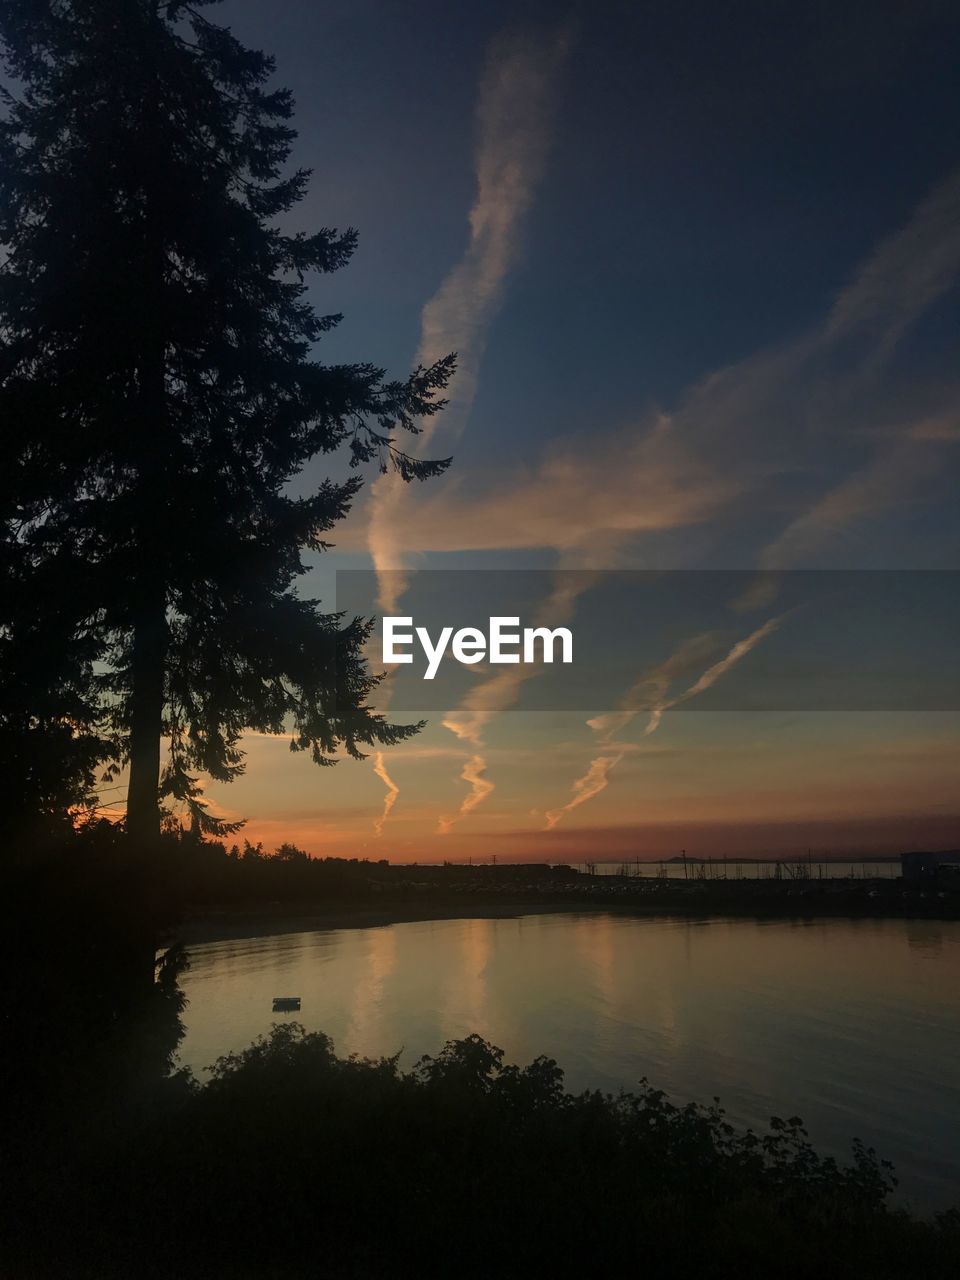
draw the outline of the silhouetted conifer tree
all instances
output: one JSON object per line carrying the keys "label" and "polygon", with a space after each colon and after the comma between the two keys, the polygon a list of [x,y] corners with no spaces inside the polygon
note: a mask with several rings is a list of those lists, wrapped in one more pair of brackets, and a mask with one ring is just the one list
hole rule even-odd
{"label": "silhouetted conifer tree", "polygon": [[[306,276],[343,267],[355,249],[354,231],[290,232],[282,218],[304,195],[308,173],[284,171],[293,140],[291,94],[266,86],[274,64],[203,15],[212,0],[3,0],[0,29],[12,78],[0,135],[0,239],[7,254],[0,273],[0,410],[5,430],[1,459],[5,550],[37,574],[56,564],[60,598],[36,598],[37,618],[66,615],[84,650],[72,661],[108,722],[100,726],[106,760],[130,766],[127,830],[142,839],[156,832],[164,796],[186,802],[208,830],[217,826],[203,811],[196,774],[229,781],[244,767],[238,745],[243,729],[293,730],[293,745],[326,764],[338,746],[357,756],[363,743],[394,743],[417,729],[389,724],[366,705],[374,681],[361,660],[366,624],[323,613],[295,591],[305,552],[324,548],[324,536],[346,512],[362,482],[345,470],[296,497],[290,484],[312,458],[341,451],[353,466],[375,460],[409,480],[435,475],[447,464],[411,458],[394,439],[440,408],[453,357],[392,383],[372,364],[322,366],[313,347],[340,317],[317,314],[306,297]],[[65,705],[63,724],[97,720],[90,706],[72,720]],[[161,770],[162,739],[171,750]]]}

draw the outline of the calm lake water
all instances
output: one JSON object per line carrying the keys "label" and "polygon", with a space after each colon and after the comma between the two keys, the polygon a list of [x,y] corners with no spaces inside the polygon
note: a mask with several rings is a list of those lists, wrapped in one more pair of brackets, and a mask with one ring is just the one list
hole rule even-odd
{"label": "calm lake water", "polygon": [[332,1036],[337,1052],[376,1056],[403,1049],[402,1066],[473,1030],[505,1049],[508,1061],[524,1062],[546,1052],[565,1069],[568,1088],[631,1088],[643,1075],[677,1101],[720,1099],[734,1124],[764,1128],[770,1116],[800,1114],[819,1148],[846,1157],[851,1137],[859,1136],[896,1164],[902,1197],[923,1212],[960,1201],[960,923],[900,920],[784,922],[642,920],[594,912],[497,919],[453,919],[275,934],[194,945],[183,984],[188,1000],[181,1060],[198,1074],[222,1053],[243,1047],[281,1018],[270,1011],[274,995],[301,996],[299,1023]]}

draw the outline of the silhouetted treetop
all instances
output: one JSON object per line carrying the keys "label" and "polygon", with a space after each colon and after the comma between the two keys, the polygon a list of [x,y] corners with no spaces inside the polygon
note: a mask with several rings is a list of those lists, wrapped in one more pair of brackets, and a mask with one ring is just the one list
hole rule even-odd
{"label": "silhouetted treetop", "polygon": [[[204,17],[207,4],[160,4],[153,0],[8,0],[0,10],[0,31],[12,80],[0,129],[0,239],[7,257],[0,275],[0,412],[7,427],[0,450],[0,493],[6,538],[27,574],[53,559],[64,568],[74,633],[93,641],[106,672],[97,676],[96,695],[106,712],[107,758],[131,765],[128,824],[143,836],[157,828],[158,794],[186,802],[206,822],[195,781],[200,770],[225,781],[242,769],[241,732],[293,730],[293,745],[326,762],[340,746],[355,756],[366,742],[394,742],[416,728],[389,725],[366,704],[374,682],[361,660],[365,624],[324,614],[294,589],[308,552],[322,550],[362,485],[360,474],[317,478],[312,460],[336,453],[352,466],[373,462],[409,480],[437,475],[447,464],[410,455],[397,440],[439,409],[454,357],[393,381],[374,363],[322,365],[314,348],[341,317],[314,310],[306,278],[342,268],[357,245],[354,230],[290,231],[284,218],[306,192],[308,171],[286,169],[294,138],[290,92],[268,86],[274,63]],[[158,789],[161,736],[173,744]]]}

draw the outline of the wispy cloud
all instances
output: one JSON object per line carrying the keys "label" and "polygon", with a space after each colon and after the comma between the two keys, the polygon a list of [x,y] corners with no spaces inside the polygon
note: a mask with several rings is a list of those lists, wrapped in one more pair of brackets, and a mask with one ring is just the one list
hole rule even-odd
{"label": "wispy cloud", "polygon": [[656,417],[609,434],[594,433],[588,445],[580,436],[550,445],[536,464],[512,466],[507,482],[500,473],[491,487],[478,490],[456,477],[416,496],[419,500],[393,512],[399,544],[411,552],[550,548],[566,550],[657,534],[706,522],[743,494],[747,477],[734,471],[720,471],[697,460],[663,418]]}
{"label": "wispy cloud", "polygon": [[643,736],[649,736],[658,729],[667,710],[693,699],[711,688],[768,636],[779,628],[783,618],[773,617],[731,647],[724,656],[706,668],[698,678],[682,692],[671,698],[667,692],[672,682],[689,669],[697,654],[714,642],[714,636],[702,635],[683,642],[663,664],[644,674],[628,691],[618,711],[597,717],[587,722],[606,750],[592,759],[585,773],[573,781],[570,799],[564,805],[547,813],[545,829],[552,830],[564,816],[601,792],[608,786],[609,774],[629,751],[629,744],[614,742],[614,736],[624,730],[638,715],[646,713],[648,717]]}
{"label": "wispy cloud", "polygon": [[468,815],[489,795],[495,790],[495,786],[486,776],[487,763],[483,755],[477,754],[466,761],[460,775],[461,779],[469,784],[471,789],[469,793],[464,799],[457,814],[453,817],[443,816],[438,820],[438,833],[445,835],[451,831],[456,822]]}
{"label": "wispy cloud", "polygon": [[721,516],[730,523],[755,520],[758,511],[787,513],[786,524],[766,555],[761,544],[754,553],[764,565],[828,551],[850,524],[924,492],[958,438],[958,396],[954,385],[925,384],[915,372],[896,388],[910,407],[906,421],[892,426],[889,369],[904,338],[954,285],[960,270],[960,173],[941,182],[901,228],[883,240],[840,292],[819,322],[789,341],[756,352],[693,383],[672,408],[638,414],[633,423],[607,430],[592,421],[581,431],[546,446],[540,461],[516,466],[505,481],[502,471],[451,476],[391,513],[391,525],[383,527],[406,552],[586,547],[610,539],[643,547],[667,532],[694,527]]}
{"label": "wispy cloud", "polygon": [[641,714],[652,714],[655,708],[664,706],[671,683],[696,670],[700,670],[718,653],[718,638],[715,632],[706,632],[683,641],[665,661],[643,673],[624,695],[618,709],[593,718],[586,722],[600,741],[611,741]]}
{"label": "wispy cloud", "polygon": [[399,788],[393,780],[386,769],[383,752],[377,752],[374,758],[373,770],[387,788],[381,814],[374,825],[374,832],[378,838],[382,835],[385,824],[390,816],[400,792]]}
{"label": "wispy cloud", "polygon": [[919,206],[905,226],[884,240],[851,283],[838,296],[821,336],[826,344],[865,330],[872,332],[875,352],[882,355],[891,349],[936,301],[949,291],[960,268],[960,171],[941,182]]}
{"label": "wispy cloud", "polygon": [[[397,539],[393,561],[386,550],[377,567],[392,567],[414,552],[552,548],[560,558],[592,555],[596,564],[617,555],[646,567],[665,534],[715,522],[718,529],[751,522],[765,531],[738,544],[760,571],[755,590],[740,603],[743,608],[769,608],[777,594],[777,570],[843,562],[846,568],[870,563],[869,541],[856,542],[855,530],[871,518],[932,495],[945,481],[960,432],[956,387],[919,384],[911,371],[899,385],[891,372],[902,340],[953,286],[960,271],[960,175],[953,175],[920,204],[904,226],[884,240],[839,294],[820,322],[786,343],[757,352],[693,385],[670,411],[648,412],[631,426],[603,432],[592,422],[583,432],[546,446],[540,461],[492,475],[452,476],[401,507],[378,506],[383,536]],[[646,672],[618,709],[592,722],[603,749],[573,788],[574,808],[599,792],[622,757],[616,737],[639,713],[647,714],[646,734],[655,732],[666,709],[709,688],[779,625],[773,618],[724,655],[709,650],[716,637],[695,637],[675,661],[708,663],[695,683],[671,702],[670,688],[681,673]],[[473,750],[483,748],[485,732],[496,716],[515,703],[528,672],[512,671],[485,678],[444,719],[445,726]],[[483,289],[475,312],[453,304],[478,263],[481,240],[473,227],[469,252],[432,302],[429,327],[424,313],[424,335],[447,333],[437,317],[459,318],[475,352],[481,351],[485,322],[472,329],[473,320],[495,314]],[[461,428],[475,388],[476,362],[451,420],[454,435]],[[910,409],[896,422],[889,394],[891,384]],[[512,256],[491,253],[488,262],[508,262]]]}
{"label": "wispy cloud", "polygon": [[601,755],[594,758],[585,773],[573,783],[571,797],[565,805],[546,814],[545,830],[553,830],[562,817],[602,792],[608,785],[608,774],[622,760],[624,752],[620,751],[613,754]]}
{"label": "wispy cloud", "polygon": [[514,703],[524,682],[532,676],[531,667],[517,666],[479,681],[464,697],[457,707],[445,713],[441,724],[462,741],[477,746],[483,746],[483,731],[491,721]]}
{"label": "wispy cloud", "polygon": [[[693,685],[675,699],[658,704],[653,710],[658,714],[653,729],[658,726],[664,712],[705,692],[714,685],[755,648],[764,639],[780,628],[782,617],[772,617],[746,637],[736,642],[725,656],[706,670]],[[648,733],[653,731],[648,724]]]}
{"label": "wispy cloud", "polygon": [[[417,361],[427,366],[452,350],[457,352],[457,370],[445,411],[440,418],[428,419],[416,445],[419,453],[429,448],[435,432],[442,430],[446,441],[453,441],[464,431],[475,396],[488,331],[501,306],[509,275],[521,253],[525,223],[547,162],[560,73],[568,51],[569,33],[564,29],[537,34],[507,31],[494,40],[489,49],[479,89],[476,113],[476,196],[469,214],[469,239],[464,255],[423,309]],[[411,546],[405,541],[402,514],[408,506],[403,480],[389,473],[374,483],[368,508],[367,545],[378,577],[380,606],[384,613],[396,613],[405,585],[404,571]],[[470,811],[494,786],[481,778],[482,767],[468,761],[462,775],[474,787],[460,814]],[[377,771],[390,787],[376,832],[380,834],[399,793],[378,767]],[[381,710],[389,701],[389,681],[383,692]]]}
{"label": "wispy cloud", "polygon": [[[815,494],[757,558],[762,573],[741,608],[769,607],[779,591],[774,570],[808,564],[826,549],[835,555],[856,523],[929,491],[943,465],[945,449],[955,448],[957,415],[953,405],[920,416],[891,439],[868,418],[873,405],[868,389],[904,335],[949,288],[960,269],[960,176],[953,176],[924,200],[906,225],[884,241],[839,296],[821,323],[791,343],[756,354],[694,386],[672,414],[661,413],[641,427],[583,440],[573,439],[550,448],[540,465],[473,496],[454,482],[405,514],[407,545],[450,550],[551,547],[563,554],[595,548],[611,554],[631,541],[704,522],[735,507],[753,512],[746,495],[775,493],[783,473],[820,475],[827,430],[832,462],[845,462],[846,473]],[[642,711],[649,715],[645,734],[654,733],[667,709],[708,689],[780,624],[772,618],[709,668],[686,692],[671,701],[667,691],[683,667],[705,656],[712,637],[693,637],[660,670],[644,674],[617,711],[598,717],[591,727],[608,744]],[[480,685],[444,723],[475,744],[492,719],[516,700],[522,678],[512,673]],[[601,791],[623,755],[605,751],[575,783],[570,805],[576,807]],[[567,805],[547,818],[552,827],[568,809]],[[780,493],[781,506],[798,501]]]}
{"label": "wispy cloud", "polygon": [[[483,679],[468,692],[458,706],[445,714],[441,723],[461,740],[477,747],[484,746],[484,730],[491,721],[515,704],[525,682],[536,677],[543,668],[541,664],[516,665]],[[595,581],[595,574],[589,570],[576,573],[559,572],[554,576],[551,594],[538,606],[533,625],[552,628],[570,620],[579,597]],[[467,778],[466,768],[460,776],[474,783],[474,791],[462,807],[458,818],[472,811],[495,789],[492,782],[484,777],[479,786],[475,778]],[[441,819],[441,831],[448,832],[452,824],[450,819]],[[486,759],[476,756],[483,766],[482,773],[486,771]]]}
{"label": "wispy cloud", "polygon": [[[855,530],[862,522],[905,506],[919,494],[934,491],[949,482],[943,445],[956,447],[957,438],[944,433],[939,435],[914,432],[896,446],[883,451],[815,499],[810,507],[792,520],[776,538],[761,551],[759,559],[763,570],[776,570],[811,566],[825,550],[829,549],[835,562],[838,552],[850,551],[849,559],[857,560],[857,546],[853,539]],[[945,427],[945,419],[938,420]]]}
{"label": "wispy cloud", "polygon": [[488,330],[502,303],[506,282],[521,254],[525,224],[545,169],[551,143],[559,77],[570,45],[567,29],[524,31],[514,29],[499,34],[490,45],[479,89],[476,113],[476,197],[469,214],[469,239],[465,254],[424,309],[419,359],[428,364],[452,349],[458,351],[458,373],[444,417],[429,422],[425,441],[439,428],[447,436],[461,432],[474,401]]}
{"label": "wispy cloud", "polygon": [[[464,254],[423,309],[417,361],[427,365],[454,349],[459,362],[444,414],[427,422],[417,444],[420,452],[429,447],[435,432],[442,431],[446,445],[464,430],[475,398],[488,331],[502,304],[508,279],[521,254],[525,224],[546,166],[551,140],[558,84],[570,40],[566,28],[543,32],[505,31],[491,43],[480,85],[476,113],[476,196],[469,214],[469,240]],[[403,537],[402,510],[408,506],[403,482],[393,474],[380,477],[373,486],[368,514],[368,545],[376,570],[387,574],[381,581],[381,604],[386,612],[395,612],[403,586],[401,574],[409,548]]]}

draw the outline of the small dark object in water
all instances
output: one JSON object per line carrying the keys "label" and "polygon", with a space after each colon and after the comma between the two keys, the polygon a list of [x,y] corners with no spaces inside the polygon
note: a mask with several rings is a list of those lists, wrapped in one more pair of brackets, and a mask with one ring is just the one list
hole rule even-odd
{"label": "small dark object in water", "polygon": [[273,1000],[272,1012],[300,1012],[301,1002],[301,997],[275,997]]}

